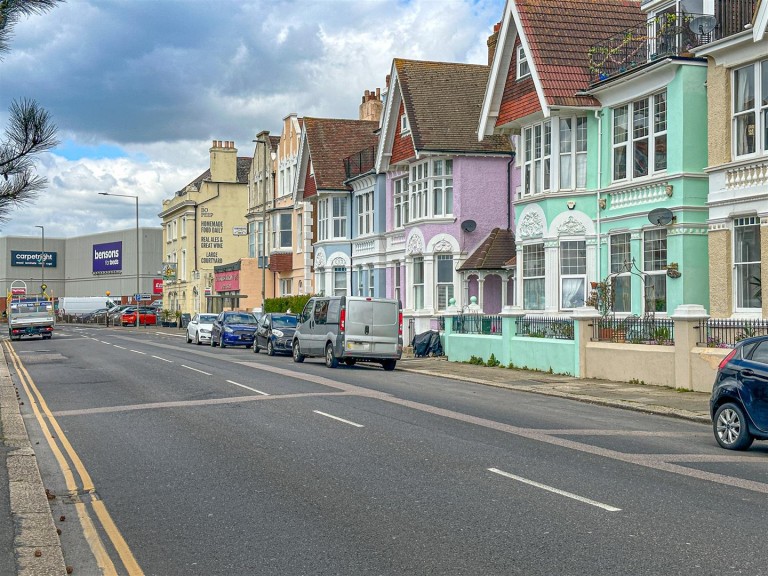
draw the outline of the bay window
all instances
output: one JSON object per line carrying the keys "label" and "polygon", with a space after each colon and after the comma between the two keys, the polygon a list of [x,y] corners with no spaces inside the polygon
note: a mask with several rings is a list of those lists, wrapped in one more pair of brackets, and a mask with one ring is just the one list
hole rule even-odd
{"label": "bay window", "polygon": [[332,215],[333,229],[332,227],[333,238],[345,239],[347,236],[346,225],[347,227],[347,199],[344,197],[334,197],[332,200]]}
{"label": "bay window", "polygon": [[522,253],[523,259],[523,305],[526,310],[543,310],[545,303],[545,252],[543,243],[524,245]]}
{"label": "bay window", "polygon": [[333,296],[347,296],[347,267],[333,267]]}
{"label": "bay window", "polygon": [[734,145],[734,153],[736,157],[757,153],[768,153],[768,59],[733,71],[733,116],[732,125]]}
{"label": "bay window", "polygon": [[318,201],[318,240],[328,240],[328,200],[326,199]]}
{"label": "bay window", "polygon": [[370,265],[368,269],[368,297],[374,297],[375,276],[374,267],[373,265]]}
{"label": "bay window", "polygon": [[373,233],[373,191],[357,195],[357,202],[358,224],[357,236],[363,236]]}
{"label": "bay window", "polygon": [[644,257],[645,287],[646,311],[667,312],[666,272],[667,268],[667,229],[657,229],[644,232]]}
{"label": "bay window", "polygon": [[587,117],[554,117],[543,122],[524,128],[522,132],[523,140],[522,146],[523,154],[523,196],[543,193],[552,190],[571,190],[586,188],[587,160]]}
{"label": "bay window", "polygon": [[401,288],[402,279],[401,276],[401,266],[399,261],[395,261],[393,270],[394,278],[394,290],[393,297],[400,302],[402,307]]}
{"label": "bay window", "polygon": [[560,271],[561,293],[561,309],[571,309],[583,306],[586,298],[586,242],[582,241],[564,241],[560,243]]}
{"label": "bay window", "polygon": [[409,220],[409,203],[408,194],[409,186],[407,176],[394,181],[393,185],[394,189],[394,228],[397,229],[402,228]]}
{"label": "bay window", "polygon": [[[405,205],[405,212],[406,216],[410,207],[410,219],[414,220],[435,217],[450,217],[453,212],[453,161],[449,159],[431,159],[412,165],[410,171],[410,181],[406,180],[404,185],[408,187],[410,192],[410,206]],[[400,192],[396,180],[395,197],[395,224],[398,225],[398,196]],[[402,217],[402,224],[407,223],[406,219]]]}
{"label": "bay window", "polygon": [[758,309],[762,308],[761,293],[761,261],[760,228],[759,219],[755,217],[734,219],[734,283],[736,294],[736,300],[735,304],[737,309]]}
{"label": "bay window", "polygon": [[[644,177],[665,170],[667,166],[667,106],[666,91],[656,94],[613,109],[613,181]],[[632,167],[631,173],[628,166]]]}
{"label": "bay window", "polygon": [[272,230],[272,249],[284,249],[292,247],[292,213],[280,213],[273,215]]}
{"label": "bay window", "polygon": [[436,256],[437,272],[437,283],[436,287],[437,291],[436,297],[437,307],[438,310],[446,310],[450,299],[454,296],[454,264],[452,255],[439,254]]}

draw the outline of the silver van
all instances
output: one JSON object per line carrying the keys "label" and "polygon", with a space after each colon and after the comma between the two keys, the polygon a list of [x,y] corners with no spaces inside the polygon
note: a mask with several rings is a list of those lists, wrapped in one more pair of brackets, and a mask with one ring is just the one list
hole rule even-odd
{"label": "silver van", "polygon": [[340,361],[350,366],[360,361],[381,363],[384,370],[393,371],[402,354],[402,314],[399,300],[364,297],[348,297],[344,296],[322,297],[310,298],[299,317],[292,343],[293,362],[303,362],[305,357],[324,357],[328,368],[336,368]]}

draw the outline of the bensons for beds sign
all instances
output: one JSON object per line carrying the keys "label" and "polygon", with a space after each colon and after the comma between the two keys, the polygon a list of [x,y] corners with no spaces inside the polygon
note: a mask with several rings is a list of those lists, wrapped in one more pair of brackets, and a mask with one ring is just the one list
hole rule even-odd
{"label": "bensons for beds sign", "polygon": [[113,242],[93,245],[92,259],[93,267],[93,274],[116,274],[122,272],[122,241],[117,242]]}

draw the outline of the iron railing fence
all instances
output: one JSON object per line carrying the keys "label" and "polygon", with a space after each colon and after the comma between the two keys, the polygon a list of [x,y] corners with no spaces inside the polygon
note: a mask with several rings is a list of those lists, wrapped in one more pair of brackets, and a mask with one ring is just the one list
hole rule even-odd
{"label": "iron railing fence", "polygon": [[541,338],[574,340],[574,319],[558,317],[534,316],[525,316],[518,319],[517,324],[516,335],[521,336]]}
{"label": "iron railing fence", "polygon": [[372,146],[364,149],[344,159],[345,174],[347,179],[364,174],[373,169],[375,162],[376,147]]}
{"label": "iron railing fence", "polygon": [[406,333],[407,339],[404,343],[405,346],[413,346],[413,341],[415,334],[415,318],[410,317],[412,318],[408,318],[407,327]]}
{"label": "iron railing fence", "polygon": [[669,318],[629,316],[625,318],[608,317],[596,319],[593,323],[593,341],[657,345],[674,345],[674,320]]}
{"label": "iron railing fence", "polygon": [[715,319],[711,318],[699,325],[699,346],[719,348],[733,348],[738,341],[754,336],[768,335],[768,320],[760,319]]}
{"label": "iron railing fence", "polygon": [[692,57],[692,49],[743,31],[745,25],[751,22],[757,0],[719,0],[715,8],[714,15],[689,13],[682,10],[675,12],[662,12],[646,22],[624,30],[590,47],[588,53],[590,78],[592,83],[597,83],[634,68],[665,57]]}
{"label": "iron railing fence", "polygon": [[501,316],[495,315],[471,314],[462,314],[457,316],[452,317],[452,329],[454,333],[465,334],[498,335],[502,335],[502,320]]}
{"label": "iron railing fence", "polygon": [[438,316],[437,319],[437,327],[438,331],[443,332],[444,332],[445,328],[445,316]]}

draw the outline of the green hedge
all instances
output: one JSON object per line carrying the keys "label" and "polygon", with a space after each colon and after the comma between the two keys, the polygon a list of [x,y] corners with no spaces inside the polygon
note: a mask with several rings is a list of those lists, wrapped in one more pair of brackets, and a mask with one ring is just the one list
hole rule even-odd
{"label": "green hedge", "polygon": [[304,308],[307,302],[313,295],[296,295],[298,296],[293,296],[265,299],[264,312],[269,313],[290,312],[294,314],[299,314]]}

